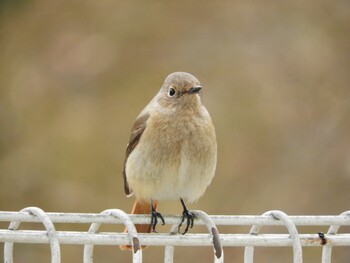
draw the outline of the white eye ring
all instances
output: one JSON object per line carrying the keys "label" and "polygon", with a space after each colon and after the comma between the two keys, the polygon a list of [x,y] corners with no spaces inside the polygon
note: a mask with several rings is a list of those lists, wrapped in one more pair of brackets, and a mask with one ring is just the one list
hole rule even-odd
{"label": "white eye ring", "polygon": [[169,87],[168,93],[168,97],[174,97],[176,93],[176,90],[175,89],[171,87],[170,89]]}

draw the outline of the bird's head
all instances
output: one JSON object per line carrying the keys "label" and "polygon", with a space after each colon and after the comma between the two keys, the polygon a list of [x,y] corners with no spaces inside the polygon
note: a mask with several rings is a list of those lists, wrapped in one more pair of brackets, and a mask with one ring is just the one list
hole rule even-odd
{"label": "bird's head", "polygon": [[163,85],[159,93],[159,102],[161,106],[173,108],[183,107],[188,108],[193,108],[198,107],[201,103],[199,93],[202,88],[197,78],[190,74],[185,72],[175,72],[167,76]]}

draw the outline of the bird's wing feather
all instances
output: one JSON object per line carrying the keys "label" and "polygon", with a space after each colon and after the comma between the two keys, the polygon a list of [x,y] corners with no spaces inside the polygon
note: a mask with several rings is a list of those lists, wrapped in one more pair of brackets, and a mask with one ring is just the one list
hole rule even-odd
{"label": "bird's wing feather", "polygon": [[126,164],[129,156],[135,148],[137,145],[142,135],[142,134],[146,128],[146,123],[149,117],[149,112],[144,112],[146,113],[141,113],[139,117],[136,120],[133,126],[131,131],[131,135],[127,147],[125,157],[123,173],[125,194],[129,196],[130,195],[132,194],[132,190],[129,186],[127,181],[126,170]]}

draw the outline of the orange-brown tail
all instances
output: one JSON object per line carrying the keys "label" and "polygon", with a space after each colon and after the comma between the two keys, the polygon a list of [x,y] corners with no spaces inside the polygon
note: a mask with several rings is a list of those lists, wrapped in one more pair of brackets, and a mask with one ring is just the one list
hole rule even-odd
{"label": "orange-brown tail", "polygon": [[[131,213],[132,214],[145,214],[149,215],[151,212],[150,204],[149,203],[135,200]],[[150,233],[151,231],[151,225],[149,224],[136,224],[135,226],[138,233]],[[130,250],[132,249],[131,245],[120,245],[120,249],[123,250]],[[154,200],[156,201],[153,201],[153,206],[156,211],[158,205],[158,201]],[[147,246],[142,246],[142,250],[143,249]],[[125,229],[124,232],[127,233],[127,229]]]}

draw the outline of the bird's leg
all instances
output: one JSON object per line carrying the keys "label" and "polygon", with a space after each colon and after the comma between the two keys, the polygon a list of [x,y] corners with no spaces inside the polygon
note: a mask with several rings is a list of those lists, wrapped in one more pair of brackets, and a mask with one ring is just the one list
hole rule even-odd
{"label": "bird's leg", "polygon": [[194,214],[189,211],[186,206],[182,198],[180,198],[181,203],[183,207],[182,220],[180,224],[179,223],[178,231],[180,234],[180,229],[182,225],[185,220],[185,217],[187,220],[187,224],[184,232],[182,233],[183,235],[187,233],[188,229],[193,227],[194,223]]}
{"label": "bird's leg", "polygon": [[152,199],[150,204],[151,208],[151,231],[154,232],[158,232],[155,230],[157,223],[158,225],[158,216],[161,219],[162,223],[163,226],[165,223],[164,219],[160,213],[156,211],[156,210],[153,205],[153,201]]}

